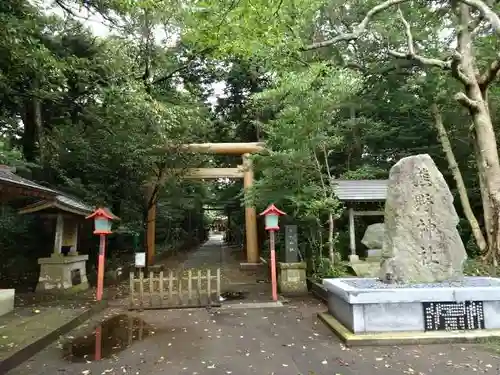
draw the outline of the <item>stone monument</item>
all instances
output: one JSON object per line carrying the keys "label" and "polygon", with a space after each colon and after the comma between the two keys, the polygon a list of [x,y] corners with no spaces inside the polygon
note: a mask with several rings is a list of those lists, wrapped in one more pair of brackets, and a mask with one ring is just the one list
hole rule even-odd
{"label": "stone monument", "polygon": [[384,217],[385,229],[383,244],[380,278],[385,282],[412,283],[424,282],[429,283],[461,278],[464,261],[467,257],[465,249],[457,228],[459,219],[453,204],[453,196],[442,175],[429,155],[425,154],[405,158],[396,163],[390,171]]}
{"label": "stone monument", "polygon": [[371,259],[374,258],[380,258],[383,245],[384,236],[385,232],[385,227],[384,223],[376,223],[368,226],[361,241],[362,244],[368,248],[367,253],[367,258]]}
{"label": "stone monument", "polygon": [[379,275],[380,271],[380,262],[385,228],[383,223],[377,223],[368,226],[361,241],[368,249],[367,250],[366,258],[363,260],[353,261],[349,262],[351,267],[357,276],[362,277],[375,277]]}
{"label": "stone monument", "polygon": [[464,277],[462,271],[466,253],[457,229],[458,218],[450,191],[443,177],[428,154],[403,158],[390,170],[385,211],[381,267],[379,278],[351,278],[323,279],[323,285],[328,291],[328,313],[323,313],[319,316],[347,342],[358,343],[376,340],[377,344],[384,344],[447,341],[461,341],[482,337],[500,336],[500,279],[487,277]]}
{"label": "stone monument", "polygon": [[307,266],[305,262],[299,262],[299,254],[297,230],[297,225],[285,225],[285,247],[284,262],[279,262],[278,265],[279,272],[278,283],[281,295],[300,295],[308,293],[306,278],[306,270]]}

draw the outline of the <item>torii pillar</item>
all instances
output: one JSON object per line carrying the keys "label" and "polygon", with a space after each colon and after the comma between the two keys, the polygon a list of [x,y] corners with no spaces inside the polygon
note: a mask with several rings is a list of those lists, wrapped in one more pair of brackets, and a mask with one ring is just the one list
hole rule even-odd
{"label": "torii pillar", "polygon": [[[258,247],[257,218],[255,207],[245,204],[245,226],[246,248],[247,263],[252,264],[256,264],[260,262]],[[243,161],[244,171],[243,180],[245,193],[253,185],[254,177],[254,173],[248,152],[243,155]]]}
{"label": "torii pillar", "polygon": [[[202,153],[242,155],[243,161],[243,168],[194,168],[189,170],[184,178],[201,179],[234,178],[243,178],[245,192],[253,185],[254,178],[254,174],[249,155],[264,149],[264,144],[259,142],[252,142],[250,143],[213,143],[191,144],[184,145],[184,149],[189,152]],[[246,263],[243,265],[248,266],[260,263],[256,211],[254,207],[246,205],[245,210]],[[153,258],[155,250],[154,245],[154,235],[155,229],[154,225],[156,213],[156,206],[149,208],[147,225],[148,241],[148,260]],[[168,151],[167,147],[164,151]]]}

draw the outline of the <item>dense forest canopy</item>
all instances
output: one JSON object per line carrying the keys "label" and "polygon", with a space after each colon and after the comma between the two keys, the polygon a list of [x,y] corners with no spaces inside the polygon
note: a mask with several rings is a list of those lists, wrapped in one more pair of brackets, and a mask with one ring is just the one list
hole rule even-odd
{"label": "dense forest canopy", "polygon": [[[335,179],[364,179],[385,178],[391,165],[401,157],[428,152],[448,179],[463,219],[460,228],[470,254],[482,254],[485,260],[495,264],[500,255],[500,165],[496,141],[499,94],[497,79],[500,63],[498,59],[499,4],[480,0],[433,1],[401,0],[294,0],[114,1],[88,0],[25,1],[13,0],[0,3],[0,163],[14,166],[25,175],[92,203],[109,205],[129,231],[143,232],[148,208],[157,203],[159,243],[189,236],[192,227],[181,226],[195,216],[203,222],[203,205],[207,200],[236,201],[242,198],[240,182],[215,186],[181,178],[187,167],[235,165],[231,157],[210,157],[182,152],[179,145],[190,142],[266,141],[268,152],[254,157],[257,181],[246,201],[262,208],[272,201],[289,213],[288,221],[299,224],[303,254],[314,261],[346,256],[343,208],[332,192]],[[232,229],[242,235],[242,208],[232,206]],[[214,97],[214,87],[223,83],[223,92]],[[359,223],[362,232],[367,223]]]}

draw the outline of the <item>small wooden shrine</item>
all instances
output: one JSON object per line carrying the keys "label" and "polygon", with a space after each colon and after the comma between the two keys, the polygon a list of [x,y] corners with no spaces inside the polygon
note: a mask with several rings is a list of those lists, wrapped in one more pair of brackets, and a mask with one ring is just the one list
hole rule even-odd
{"label": "small wooden shrine", "polygon": [[58,195],[51,199],[40,201],[25,207],[18,212],[21,214],[32,214],[36,213],[52,219],[55,229],[54,242],[51,256],[37,259],[41,269],[36,291],[45,292],[62,292],[83,290],[88,289],[88,282],[86,274],[86,262],[88,259],[88,255],[80,255],[78,252],[78,235],[80,226],[85,222],[85,217],[89,215],[93,211],[91,207],[75,199],[62,195]]}

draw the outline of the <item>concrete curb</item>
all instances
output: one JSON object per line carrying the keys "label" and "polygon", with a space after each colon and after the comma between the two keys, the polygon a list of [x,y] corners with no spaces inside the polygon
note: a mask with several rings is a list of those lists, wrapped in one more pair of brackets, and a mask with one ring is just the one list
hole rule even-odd
{"label": "concrete curb", "polygon": [[102,301],[97,303],[76,317],[61,326],[15,352],[3,360],[0,364],[0,374],[4,374],[14,368],[20,365],[58,339],[62,335],[67,333],[87,320],[93,315],[103,311],[108,305],[108,301]]}
{"label": "concrete curb", "polygon": [[318,318],[322,321],[348,346],[383,346],[406,345],[440,344],[461,343],[478,343],[485,339],[500,337],[500,330],[481,330],[459,331],[443,331],[421,332],[408,332],[404,331],[398,332],[378,333],[354,334],[330,314],[325,313],[318,313]]}

